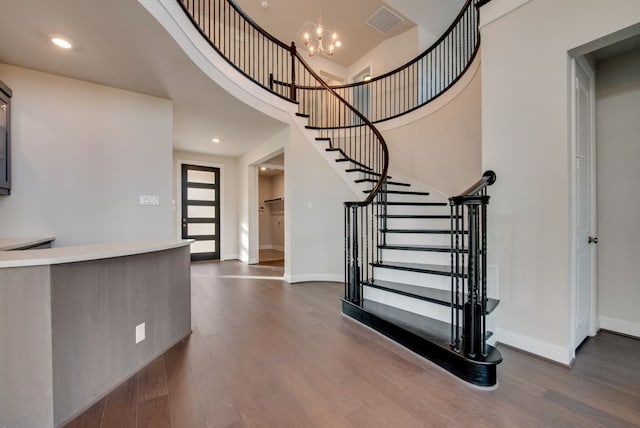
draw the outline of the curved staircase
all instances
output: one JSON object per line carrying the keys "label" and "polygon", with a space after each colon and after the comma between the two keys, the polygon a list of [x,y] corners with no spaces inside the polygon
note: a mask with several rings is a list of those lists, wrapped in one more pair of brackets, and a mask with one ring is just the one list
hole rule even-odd
{"label": "curved staircase", "polygon": [[[260,86],[298,105],[297,120],[304,120],[306,128],[315,133],[315,145],[322,145],[326,154],[359,191],[362,198],[345,203],[345,293],[342,303],[343,313],[373,328],[474,385],[489,387],[497,384],[496,368],[502,359],[499,351],[487,343],[492,334],[487,328],[487,318],[498,306],[498,300],[489,298],[487,290],[486,241],[487,187],[495,181],[495,174],[490,171],[460,195],[447,199],[431,195],[428,190],[388,174],[389,155],[385,140],[373,123],[394,118],[411,111],[439,97],[464,74],[479,49],[478,7],[487,0],[468,0],[452,25],[434,45],[408,64],[365,83],[330,87],[307,65],[293,44],[286,46],[257,25],[231,0],[176,0],[211,46],[240,72]],[[350,104],[361,86],[366,84],[373,95],[372,117],[367,117]]]}

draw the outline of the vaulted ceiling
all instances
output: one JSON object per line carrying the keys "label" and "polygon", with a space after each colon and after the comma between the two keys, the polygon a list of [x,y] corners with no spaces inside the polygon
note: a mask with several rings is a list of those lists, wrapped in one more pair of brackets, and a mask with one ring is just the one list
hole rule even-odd
{"label": "vaulted ceiling", "polygon": [[[207,77],[185,54],[157,22],[134,0],[57,0],[53,1],[31,0],[3,0],[0,13],[0,62],[165,98],[173,100],[174,110],[174,146],[179,149],[230,156],[242,155],[268,136],[276,133],[283,125],[240,102]],[[324,23],[342,33],[345,45],[344,56],[340,61],[348,62],[375,45],[381,36],[362,22],[384,2],[377,0],[268,0],[270,7],[264,11],[259,0],[239,0],[240,5],[262,25],[283,40],[293,40],[304,21],[317,19],[321,4]],[[462,0],[387,0],[386,4],[420,24],[425,17],[424,8],[434,7],[427,15],[439,17],[433,31],[440,34],[447,27],[461,6]],[[64,52],[54,47],[48,38],[53,34],[69,37],[74,43],[74,49]],[[223,141],[215,146],[210,140],[217,136]]]}

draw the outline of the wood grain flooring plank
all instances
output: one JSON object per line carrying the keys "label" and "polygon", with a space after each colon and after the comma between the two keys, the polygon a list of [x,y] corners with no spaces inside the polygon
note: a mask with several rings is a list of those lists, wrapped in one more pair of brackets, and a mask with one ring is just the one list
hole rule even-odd
{"label": "wood grain flooring plank", "polygon": [[164,362],[164,357],[159,357],[140,371],[139,375],[138,398],[138,403],[142,403],[149,400],[168,395],[168,390],[166,382],[166,378]]}
{"label": "wood grain flooring plank", "polygon": [[[449,373],[342,314],[339,298],[343,290],[342,284],[315,282],[291,286],[281,281],[282,267],[256,266],[231,261],[192,264],[192,334],[66,426],[93,428],[101,417],[103,427],[213,428],[218,427],[462,427],[524,427],[583,428],[640,426],[640,340],[603,332],[587,340],[578,351],[575,366],[569,369],[506,347],[499,347],[505,360],[498,368],[498,388],[490,392],[472,388]],[[255,279],[264,275],[275,279]]]}
{"label": "wood grain flooring plank", "polygon": [[304,411],[308,418],[318,426],[329,427],[351,427],[351,425],[342,413],[338,412],[336,408],[330,400],[319,392],[312,383],[305,378],[299,368],[285,361],[273,368],[283,383],[283,387],[287,390],[294,396],[296,401]]}
{"label": "wood grain flooring plank", "polygon": [[126,381],[112,392],[108,396],[105,404],[105,408],[101,428],[135,428],[137,423],[137,406],[138,376],[136,375]]}
{"label": "wood grain flooring plank", "polygon": [[196,333],[192,333],[189,340],[193,351],[190,355],[189,364],[193,374],[198,398],[206,423],[209,428],[217,427],[240,426],[241,418],[234,406],[234,404],[217,371],[213,360],[207,349],[203,338]]}
{"label": "wood grain flooring plank", "polygon": [[172,428],[170,413],[168,396],[165,395],[143,401],[139,405],[137,420],[137,428]]}
{"label": "wood grain flooring plank", "polygon": [[265,398],[266,405],[270,412],[276,422],[277,426],[285,428],[312,427],[321,427],[323,426],[312,422],[296,400],[290,395],[282,392],[278,392]]}
{"label": "wood grain flooring plank", "polygon": [[207,426],[202,411],[195,387],[193,376],[187,360],[188,346],[188,339],[176,345],[167,352],[164,356],[168,391],[171,426],[175,428],[199,428]]}
{"label": "wood grain flooring plank", "polygon": [[76,418],[65,425],[64,424],[64,428],[99,428],[101,424],[106,401],[106,397],[96,403]]}
{"label": "wood grain flooring plank", "polygon": [[578,414],[582,415],[595,422],[607,427],[618,427],[622,428],[627,427],[638,427],[639,425],[620,418],[614,414],[606,412],[594,407],[587,405],[582,402],[563,394],[558,393],[555,391],[551,390],[546,393],[544,398],[549,401],[557,404]]}

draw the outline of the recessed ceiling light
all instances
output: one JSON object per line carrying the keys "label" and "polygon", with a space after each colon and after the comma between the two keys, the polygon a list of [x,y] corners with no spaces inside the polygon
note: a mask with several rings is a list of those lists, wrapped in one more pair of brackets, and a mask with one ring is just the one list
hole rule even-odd
{"label": "recessed ceiling light", "polygon": [[265,167],[261,167],[260,169],[261,171],[265,171],[268,169]]}
{"label": "recessed ceiling light", "polygon": [[55,45],[61,48],[66,49],[70,49],[72,48],[72,44],[67,40],[62,38],[56,37],[52,37],[51,40]]}
{"label": "recessed ceiling light", "polygon": [[221,140],[219,138],[215,137],[210,140],[215,144],[221,143],[220,142]]}
{"label": "recessed ceiling light", "polygon": [[363,81],[367,82],[371,80],[373,78],[369,75],[365,75],[363,78]]}

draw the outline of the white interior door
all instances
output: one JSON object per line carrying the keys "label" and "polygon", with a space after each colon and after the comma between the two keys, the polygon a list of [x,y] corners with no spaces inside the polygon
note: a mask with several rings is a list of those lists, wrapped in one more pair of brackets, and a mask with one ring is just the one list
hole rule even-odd
{"label": "white interior door", "polygon": [[576,205],[576,240],[575,244],[576,264],[575,325],[574,346],[577,347],[589,334],[591,330],[591,321],[592,293],[595,277],[594,273],[595,243],[593,234],[595,230],[594,223],[595,217],[594,206],[595,198],[593,156],[594,152],[593,119],[593,91],[592,78],[579,63],[575,62],[575,108],[574,125],[576,154],[575,163]]}

